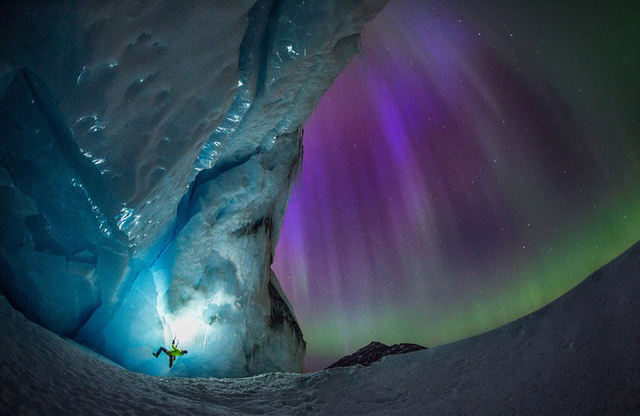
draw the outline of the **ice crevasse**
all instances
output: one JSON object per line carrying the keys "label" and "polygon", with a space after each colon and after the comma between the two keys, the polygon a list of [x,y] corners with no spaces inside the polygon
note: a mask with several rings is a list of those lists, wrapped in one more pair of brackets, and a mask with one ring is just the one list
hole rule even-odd
{"label": "ice crevasse", "polygon": [[[223,1],[69,2],[2,2],[0,10],[0,291],[18,311],[51,331],[78,340],[129,369],[155,375],[235,377],[274,371],[301,371],[306,345],[294,314],[270,267],[293,181],[301,164],[303,124],[324,92],[357,51],[359,33],[387,2],[375,0]],[[152,357],[151,350],[170,343],[175,335],[190,353],[170,370],[166,362]]]}

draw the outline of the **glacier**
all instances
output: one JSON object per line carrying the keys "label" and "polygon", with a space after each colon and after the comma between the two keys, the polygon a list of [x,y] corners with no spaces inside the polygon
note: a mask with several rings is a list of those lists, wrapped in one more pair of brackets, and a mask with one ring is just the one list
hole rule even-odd
{"label": "glacier", "polygon": [[[56,333],[80,342],[129,369],[151,375],[237,377],[276,371],[302,372],[305,342],[294,312],[270,267],[291,190],[301,165],[303,124],[333,80],[359,50],[359,31],[384,7],[386,0],[312,1],[263,0],[253,1],[194,1],[181,4],[167,0],[140,2],[67,1],[53,2],[2,2],[0,13],[0,294],[31,320]],[[189,352],[170,370],[166,362],[150,355],[160,345],[167,346],[175,336]]]}

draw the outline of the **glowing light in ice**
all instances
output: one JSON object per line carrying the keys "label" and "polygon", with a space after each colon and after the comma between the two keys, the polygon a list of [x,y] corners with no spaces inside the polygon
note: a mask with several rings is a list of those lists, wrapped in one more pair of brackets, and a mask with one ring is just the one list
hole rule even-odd
{"label": "glowing light in ice", "polygon": [[215,319],[209,319],[209,322],[205,321],[206,316],[210,315],[212,309],[214,310],[223,305],[230,305],[233,310],[237,310],[236,297],[228,294],[223,291],[218,291],[211,298],[197,301],[192,301],[178,312],[174,314],[164,314],[160,307],[158,313],[163,316],[167,325],[165,328],[168,332],[168,335],[172,340],[175,335],[180,342],[180,348],[190,349],[201,348],[204,352],[209,338],[218,339],[222,336],[221,331],[223,326],[216,322],[220,318],[216,315]]}
{"label": "glowing light in ice", "polygon": [[204,349],[204,336],[212,327],[206,324],[202,318],[202,314],[191,309],[182,311],[178,316],[167,316],[168,326],[171,332],[171,336],[173,339],[174,334],[180,342],[180,347],[187,349],[193,348],[200,344]]}

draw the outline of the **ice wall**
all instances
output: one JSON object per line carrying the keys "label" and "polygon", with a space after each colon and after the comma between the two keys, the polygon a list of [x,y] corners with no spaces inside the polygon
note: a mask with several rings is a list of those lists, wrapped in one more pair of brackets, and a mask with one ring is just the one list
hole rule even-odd
{"label": "ice wall", "polygon": [[302,154],[302,125],[325,90],[358,49],[358,32],[386,3],[378,0],[326,1],[191,1],[107,2],[99,1],[3,2],[0,6],[0,279],[3,294],[29,318],[58,333],[74,337],[130,369],[155,374],[167,374],[167,363],[150,355],[159,345],[168,345],[175,334],[189,354],[178,361],[169,374],[189,376],[240,376],[270,371],[300,371],[305,347],[302,333],[270,267],[290,191]]}

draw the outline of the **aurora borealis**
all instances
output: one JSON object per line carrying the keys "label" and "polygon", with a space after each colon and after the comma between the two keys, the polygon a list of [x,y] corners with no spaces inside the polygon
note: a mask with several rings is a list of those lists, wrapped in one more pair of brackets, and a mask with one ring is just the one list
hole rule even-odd
{"label": "aurora borealis", "polygon": [[314,370],[374,340],[387,343],[414,342],[431,347],[486,331],[530,312],[555,299],[640,239],[640,69],[639,6],[631,2],[607,3],[559,2],[545,5],[502,2],[472,6],[466,3],[393,0],[366,29],[362,38],[363,53],[336,80],[305,127],[303,172],[288,209],[273,267],[296,312],[308,343],[308,366]]}

